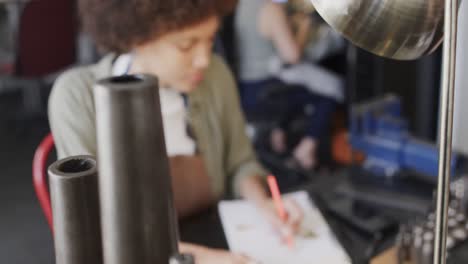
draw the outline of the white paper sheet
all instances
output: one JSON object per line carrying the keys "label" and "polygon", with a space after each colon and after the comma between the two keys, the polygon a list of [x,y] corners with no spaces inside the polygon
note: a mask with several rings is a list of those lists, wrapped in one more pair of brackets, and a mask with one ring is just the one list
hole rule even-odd
{"label": "white paper sheet", "polygon": [[278,235],[274,231],[269,223],[260,214],[253,205],[245,201],[223,201],[219,203],[219,212],[229,247],[231,251],[248,255],[263,264],[346,264],[351,262],[345,251],[337,241],[328,225],[319,211],[311,201],[306,192],[295,192],[285,196],[294,198],[302,208],[305,216],[300,234],[295,239],[295,244],[293,249],[282,243]]}

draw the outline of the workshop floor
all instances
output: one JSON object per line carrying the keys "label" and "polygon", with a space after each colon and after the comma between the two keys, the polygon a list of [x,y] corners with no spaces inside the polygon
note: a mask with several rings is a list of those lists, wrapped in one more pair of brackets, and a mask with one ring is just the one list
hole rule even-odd
{"label": "workshop floor", "polygon": [[31,163],[34,151],[43,136],[48,133],[47,121],[32,120],[20,122],[11,122],[12,113],[17,111],[2,99],[0,103],[0,220],[0,263],[11,264],[54,264],[53,242],[51,234],[37,200],[33,189],[31,177]]}

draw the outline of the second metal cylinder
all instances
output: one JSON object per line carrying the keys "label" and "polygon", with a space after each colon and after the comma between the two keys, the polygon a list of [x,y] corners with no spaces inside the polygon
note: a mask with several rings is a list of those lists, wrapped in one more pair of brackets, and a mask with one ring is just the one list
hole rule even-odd
{"label": "second metal cylinder", "polygon": [[76,156],[57,161],[50,166],[48,171],[51,195],[51,201],[53,213],[54,239],[56,258],[56,264],[102,264],[101,233],[100,228],[97,167],[95,159],[90,156]]}

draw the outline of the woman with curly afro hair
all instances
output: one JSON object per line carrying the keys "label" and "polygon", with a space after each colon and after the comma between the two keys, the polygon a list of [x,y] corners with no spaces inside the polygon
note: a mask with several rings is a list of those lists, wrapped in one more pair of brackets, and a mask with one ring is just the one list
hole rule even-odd
{"label": "woman with curly afro hair", "polygon": [[[152,74],[157,76],[160,82],[160,96],[167,153],[170,161],[175,203],[179,217],[184,217],[212,206],[228,192],[251,201],[270,222],[285,232],[296,232],[302,218],[300,211],[293,201],[284,201],[289,217],[286,224],[279,220],[264,185],[265,171],[258,163],[251,145],[245,133],[245,122],[240,108],[236,85],[231,73],[221,59],[212,53],[213,42],[222,18],[234,9],[237,0],[78,0],[79,10],[84,30],[90,34],[100,49],[109,53],[96,64],[69,70],[58,78],[49,99],[49,119],[59,158],[81,154],[96,155],[95,109],[92,88],[97,80],[111,76],[127,74]],[[193,254],[197,263],[234,263],[243,264],[252,262],[247,256],[180,242],[181,251]]]}

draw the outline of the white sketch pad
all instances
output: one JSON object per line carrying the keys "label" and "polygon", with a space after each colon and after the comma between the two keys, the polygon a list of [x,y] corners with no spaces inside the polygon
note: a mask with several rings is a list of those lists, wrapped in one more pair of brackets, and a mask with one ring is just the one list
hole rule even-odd
{"label": "white sketch pad", "polygon": [[295,244],[293,249],[282,243],[278,234],[276,234],[271,226],[252,204],[246,201],[239,200],[233,201],[224,201],[220,202],[218,207],[222,223],[228,244],[231,251],[244,254],[249,256],[262,264],[347,264],[351,263],[350,259],[334,235],[320,212],[312,202],[306,192],[297,192],[285,195],[285,197],[293,198],[302,208],[304,212],[304,220],[301,230],[307,230],[311,231],[316,235],[307,237],[298,235],[295,239]]}

